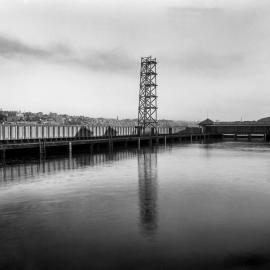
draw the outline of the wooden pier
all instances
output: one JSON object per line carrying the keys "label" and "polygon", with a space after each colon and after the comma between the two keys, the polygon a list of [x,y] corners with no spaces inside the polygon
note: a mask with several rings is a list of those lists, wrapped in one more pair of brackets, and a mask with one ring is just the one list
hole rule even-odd
{"label": "wooden pier", "polygon": [[216,135],[206,134],[184,134],[180,135],[174,134],[165,134],[167,135],[143,136],[128,136],[118,137],[120,136],[113,137],[95,138],[83,139],[73,138],[65,139],[61,140],[47,139],[36,141],[27,140],[17,141],[7,141],[0,144],[1,159],[5,159],[7,151],[8,152],[15,154],[19,152],[24,152],[24,150],[35,149],[39,152],[40,155],[44,155],[48,150],[52,149],[56,150],[62,148],[71,153],[73,150],[73,148],[79,147],[91,150],[89,152],[98,151],[102,147],[103,149],[106,148],[111,151],[116,147],[124,147],[135,146],[139,148],[142,146],[146,145],[150,146],[160,144],[165,144],[173,142],[193,142],[205,140],[211,138],[216,138]]}

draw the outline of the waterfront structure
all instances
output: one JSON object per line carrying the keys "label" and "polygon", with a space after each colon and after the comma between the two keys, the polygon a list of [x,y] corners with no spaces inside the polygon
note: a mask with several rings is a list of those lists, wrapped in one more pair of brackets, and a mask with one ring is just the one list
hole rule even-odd
{"label": "waterfront structure", "polygon": [[247,137],[251,140],[251,137],[263,137],[268,140],[270,137],[270,122],[257,120],[259,121],[246,121],[224,122],[215,122],[209,119],[207,119],[198,124],[201,126],[203,134],[218,134],[224,136],[233,136],[236,140],[238,136],[239,137]]}
{"label": "waterfront structure", "polygon": [[5,160],[5,156],[6,150],[33,149],[39,149],[40,154],[44,155],[46,153],[46,149],[56,147],[66,147],[71,153],[73,146],[89,147],[90,151],[97,149],[101,146],[109,147],[109,151],[113,150],[113,145],[121,145],[127,147],[129,143],[131,145],[138,145],[139,150],[141,145],[149,144],[151,147],[154,141],[155,144],[162,143],[166,144],[167,141],[185,141],[200,140],[204,138],[199,129],[191,130],[188,128],[179,130],[177,127],[157,127],[155,134],[145,133],[143,128],[141,133],[135,126],[131,127],[115,127],[109,126],[105,127],[101,126],[69,126],[47,125],[4,125],[6,124],[0,126],[0,155],[2,156],[2,160]]}
{"label": "waterfront structure", "polygon": [[139,98],[138,115],[138,126],[145,128],[154,128],[156,131],[158,121],[157,120],[157,92],[156,87],[157,89],[156,77],[157,73],[156,72],[156,63],[157,65],[156,58],[148,57],[141,57],[140,82]]}

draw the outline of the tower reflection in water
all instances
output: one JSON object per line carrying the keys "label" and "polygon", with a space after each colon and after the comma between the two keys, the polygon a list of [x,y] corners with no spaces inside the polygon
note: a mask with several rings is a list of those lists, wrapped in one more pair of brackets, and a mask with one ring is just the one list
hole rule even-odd
{"label": "tower reflection in water", "polygon": [[138,154],[138,170],[139,192],[140,219],[140,225],[143,233],[150,235],[155,234],[157,227],[158,222],[157,207],[157,148],[147,148],[141,150]]}
{"label": "tower reflection in water", "polygon": [[137,149],[133,149],[114,152],[96,154],[92,155],[88,153],[82,153],[74,155],[64,156],[49,156],[44,159],[40,158],[34,159],[8,160],[8,162],[2,166],[0,166],[0,185],[7,184],[12,182],[31,181],[38,181],[39,177],[38,176],[53,174],[63,171],[74,170],[87,166],[99,166],[108,162],[117,162],[123,160],[132,159],[137,156],[138,162],[139,207],[140,209],[140,226],[143,232],[149,235],[155,233],[157,226],[157,151],[163,151],[158,148],[145,148],[137,152]]}

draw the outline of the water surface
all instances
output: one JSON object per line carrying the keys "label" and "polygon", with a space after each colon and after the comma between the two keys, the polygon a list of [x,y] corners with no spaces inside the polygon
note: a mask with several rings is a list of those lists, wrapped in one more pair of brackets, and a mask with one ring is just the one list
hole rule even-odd
{"label": "water surface", "polygon": [[270,145],[262,143],[234,142],[223,142],[210,144],[182,144],[164,147],[126,150],[116,152],[91,155],[87,153],[42,159],[8,161],[0,170],[0,269],[188,269],[270,269]]}

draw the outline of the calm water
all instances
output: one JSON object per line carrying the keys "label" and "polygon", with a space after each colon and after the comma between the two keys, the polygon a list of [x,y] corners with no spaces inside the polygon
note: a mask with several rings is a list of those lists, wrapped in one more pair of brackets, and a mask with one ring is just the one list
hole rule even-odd
{"label": "calm water", "polygon": [[168,269],[270,269],[270,145],[261,143],[235,142],[222,142],[224,143],[178,145],[148,149],[115,152],[111,154],[79,154],[68,157],[52,157],[45,160],[19,161],[8,163],[0,171],[0,269]]}

